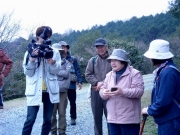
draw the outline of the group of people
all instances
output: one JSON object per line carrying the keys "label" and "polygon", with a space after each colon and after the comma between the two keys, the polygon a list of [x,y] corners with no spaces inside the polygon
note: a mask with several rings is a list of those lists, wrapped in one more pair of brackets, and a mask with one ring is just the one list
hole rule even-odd
{"label": "group of people", "polygon": [[95,135],[103,135],[102,124],[103,113],[107,119],[107,123],[108,133],[111,135],[139,135],[140,123],[141,96],[142,96],[144,91],[143,78],[140,72],[132,67],[128,58],[128,54],[125,50],[121,49],[114,49],[111,55],[109,55],[107,42],[102,38],[98,38],[95,42],[95,47],[98,55],[90,59],[87,66],[85,73],[86,80],[92,85],[91,92],[91,106],[94,118],[94,129]]}
{"label": "group of people", "polygon": [[156,67],[155,71],[153,72],[155,76],[154,82],[154,86],[152,91],[151,104],[141,110],[141,98],[144,92],[144,85],[143,78],[141,72],[131,66],[130,65],[130,61],[128,57],[128,53],[122,49],[114,49],[111,55],[108,54],[107,44],[105,40],[100,38],[95,41],[95,47],[98,54],[97,56],[90,59],[87,66],[85,74],[86,79],[91,85],[91,105],[94,118],[94,129],[95,135],[103,135],[102,126],[102,117],[104,112],[107,119],[108,126],[108,130],[110,135],[139,135],[140,131],[140,122],[141,115],[148,115],[153,117],[155,122],[158,126],[158,135],[179,135],[180,133],[180,72],[175,65],[172,59],[174,56],[170,51],[169,45],[171,44],[167,41],[162,39],[156,39],[151,42],[148,51],[143,55],[151,60],[152,65]]}
{"label": "group of people", "polygon": [[71,125],[76,125],[76,120],[77,116],[76,111],[76,86],[80,89],[82,88],[82,79],[79,65],[77,59],[71,55],[68,51],[70,47],[65,41],[61,41],[53,44],[50,50],[46,49],[48,48],[47,42],[49,44],[52,33],[52,29],[47,26],[42,26],[37,28],[36,35],[37,41],[29,44],[29,48],[26,52],[24,56],[23,66],[24,72],[26,76],[26,89],[25,94],[27,98],[27,116],[22,131],[22,135],[30,135],[40,106],[43,102],[43,123],[41,133],[41,135],[47,135],[51,132],[52,135],[66,135],[66,111],[68,100],[69,98],[70,105],[70,109]]}
{"label": "group of people", "polygon": [[[88,62],[85,72],[85,78],[91,85],[91,107],[94,120],[94,135],[103,135],[102,123],[103,119],[103,115],[105,115],[107,122],[108,134],[113,135],[139,135],[141,120],[141,115],[148,115],[153,117],[158,127],[158,135],[180,135],[180,73],[176,67],[172,59],[174,56],[169,49],[170,42],[162,39],[156,39],[151,42],[148,51],[143,55],[148,58],[156,68],[154,72],[155,77],[154,82],[154,86],[152,92],[151,104],[141,110],[141,98],[144,92],[144,86],[143,77],[140,71],[132,67],[127,53],[125,49],[114,49],[111,55],[109,54],[107,41],[101,37],[95,40],[94,45],[97,55],[91,58]],[[46,58],[42,57],[38,57],[39,51],[37,48],[33,48],[31,52],[27,50],[24,56],[23,67],[26,78],[26,89],[25,94],[27,98],[27,115],[22,132],[22,135],[30,135],[40,106],[43,102],[43,123],[41,133],[41,135],[47,135],[51,132],[51,135],[66,135],[66,111],[68,100],[69,98],[70,106],[71,125],[76,125],[76,120],[77,116],[76,111],[76,86],[80,89],[82,88],[82,80],[80,68],[77,59],[71,55],[68,51],[70,47],[65,41],[61,41],[52,45],[53,56]],[[42,26],[37,29],[36,33],[37,41],[35,44],[42,46],[46,40],[50,38],[52,34],[52,29],[47,26]],[[1,76],[7,76],[7,73],[1,73]],[[46,34],[47,35],[42,37],[42,34]]]}

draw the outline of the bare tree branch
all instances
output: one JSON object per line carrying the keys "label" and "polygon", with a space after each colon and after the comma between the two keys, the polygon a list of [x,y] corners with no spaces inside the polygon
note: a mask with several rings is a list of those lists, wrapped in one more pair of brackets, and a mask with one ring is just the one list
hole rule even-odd
{"label": "bare tree branch", "polygon": [[[10,12],[12,13],[5,13],[1,15],[3,16],[0,16],[0,46],[2,47],[2,44],[7,42],[11,42],[13,39],[14,38],[18,36],[18,32],[19,32],[21,28],[20,25],[20,21],[14,20],[13,19],[13,13],[15,12]],[[5,47],[5,46],[3,47],[4,49]]]}

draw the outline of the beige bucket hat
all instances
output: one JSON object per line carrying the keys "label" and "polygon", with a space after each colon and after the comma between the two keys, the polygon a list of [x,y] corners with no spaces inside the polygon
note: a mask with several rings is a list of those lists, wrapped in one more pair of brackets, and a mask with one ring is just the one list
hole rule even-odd
{"label": "beige bucket hat", "polygon": [[114,49],[111,55],[107,58],[107,59],[109,63],[111,59],[114,59],[127,62],[129,63],[130,61],[128,57],[128,54],[125,50],[121,49]]}

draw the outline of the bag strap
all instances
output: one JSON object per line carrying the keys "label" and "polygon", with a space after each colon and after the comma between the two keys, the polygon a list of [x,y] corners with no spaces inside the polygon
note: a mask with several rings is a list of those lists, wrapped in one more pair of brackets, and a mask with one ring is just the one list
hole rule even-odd
{"label": "bag strap", "polygon": [[96,60],[97,56],[96,56],[92,58],[94,59],[92,61],[93,67],[93,74],[94,72],[94,67]]}
{"label": "bag strap", "polygon": [[175,66],[171,65],[170,65],[166,67],[170,67],[176,70],[180,73],[180,72]]}
{"label": "bag strap", "polygon": [[180,104],[174,99],[176,98],[173,98],[174,103],[180,108]]}

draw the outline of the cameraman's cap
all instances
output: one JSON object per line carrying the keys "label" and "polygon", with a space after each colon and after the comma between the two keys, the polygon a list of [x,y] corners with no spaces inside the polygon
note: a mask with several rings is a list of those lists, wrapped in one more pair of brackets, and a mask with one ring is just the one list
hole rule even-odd
{"label": "cameraman's cap", "polygon": [[52,46],[52,48],[60,51],[62,50],[63,52],[62,46],[58,43],[54,43]]}
{"label": "cameraman's cap", "polygon": [[59,44],[62,46],[67,46],[68,50],[70,47],[65,41],[60,41]]}
{"label": "cameraman's cap", "polygon": [[106,41],[102,38],[99,38],[95,40],[95,45],[94,43],[95,48],[97,46],[106,46],[107,45]]}
{"label": "cameraman's cap", "polygon": [[121,49],[114,49],[112,53],[107,59],[108,63],[109,61],[110,63],[111,59],[119,60],[120,61],[124,61],[129,63],[130,61],[128,57],[128,54],[125,50]]}

